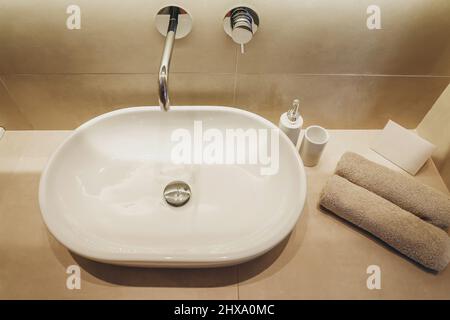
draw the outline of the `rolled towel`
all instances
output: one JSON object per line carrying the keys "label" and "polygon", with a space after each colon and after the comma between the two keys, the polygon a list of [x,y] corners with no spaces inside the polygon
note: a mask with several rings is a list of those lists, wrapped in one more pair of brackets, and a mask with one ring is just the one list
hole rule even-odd
{"label": "rolled towel", "polygon": [[414,215],[404,210],[387,200],[334,174],[325,185],[320,197],[320,205],[372,234],[400,252],[424,266],[432,270],[441,271],[446,267],[450,260],[450,239],[447,233],[431,224],[425,222]]}
{"label": "rolled towel", "polygon": [[438,191],[411,178],[381,165],[375,163],[355,153],[347,152],[341,158],[337,165],[335,173],[360,186],[390,201],[403,209],[412,213],[424,220],[444,229],[448,229],[450,225],[450,196]]}

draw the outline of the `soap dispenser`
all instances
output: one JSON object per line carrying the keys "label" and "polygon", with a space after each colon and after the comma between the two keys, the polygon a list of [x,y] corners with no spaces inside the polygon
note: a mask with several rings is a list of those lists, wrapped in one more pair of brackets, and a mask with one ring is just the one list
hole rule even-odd
{"label": "soap dispenser", "polygon": [[279,127],[289,138],[296,147],[297,143],[303,123],[303,119],[300,115],[299,110],[299,100],[295,99],[292,104],[291,108],[286,112],[282,114],[280,118]]}

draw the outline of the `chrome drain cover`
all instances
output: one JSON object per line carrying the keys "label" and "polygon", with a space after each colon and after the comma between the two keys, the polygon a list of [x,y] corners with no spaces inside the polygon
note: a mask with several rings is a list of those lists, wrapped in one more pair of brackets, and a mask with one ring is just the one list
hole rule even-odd
{"label": "chrome drain cover", "polygon": [[173,181],[168,184],[165,188],[163,194],[165,199],[167,203],[173,206],[178,207],[182,206],[188,202],[191,196],[191,190],[188,184],[184,182],[180,181]]}

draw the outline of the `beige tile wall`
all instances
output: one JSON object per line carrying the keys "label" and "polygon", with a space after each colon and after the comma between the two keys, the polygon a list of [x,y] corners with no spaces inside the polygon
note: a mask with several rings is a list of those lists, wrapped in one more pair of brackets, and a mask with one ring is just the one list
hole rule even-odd
{"label": "beige tile wall", "polygon": [[311,76],[288,74],[268,74],[266,75],[239,75],[237,85],[236,104],[247,106],[250,110],[260,114],[272,120],[277,120],[282,110],[286,108],[295,97],[300,96],[303,101],[301,112],[305,120],[305,125],[317,124],[330,128],[382,128],[390,117],[406,126],[413,128],[418,124],[449,81],[445,78],[378,77],[372,76],[323,75]]}
{"label": "beige tile wall", "polygon": [[[381,9],[382,30],[368,30],[366,26],[366,10],[372,0],[301,0],[244,0],[259,12],[261,23],[259,30],[242,55],[223,31],[222,17],[230,7],[244,2],[228,0],[125,1],[117,0],[78,1],[52,0],[37,3],[31,0],[0,1],[0,125],[10,129],[69,129],[98,114],[124,106],[157,104],[156,89],[156,76],[164,39],[155,29],[153,18],[159,8],[169,3],[180,4],[192,14],[194,21],[193,30],[189,36],[176,42],[172,65],[171,98],[175,105],[189,104],[230,105],[254,111],[276,122],[294,97],[300,97],[306,124],[317,123],[330,128],[380,128],[390,118],[410,128],[415,128],[450,81],[450,2],[446,0],[376,0]],[[67,30],[65,25],[67,5],[77,3],[82,11],[81,30]]]}
{"label": "beige tile wall", "polygon": [[[10,94],[15,97],[16,101],[28,118],[35,129],[72,129],[93,117],[112,110],[129,106],[154,105],[158,100],[155,88],[157,76],[152,74],[61,74],[41,75],[31,74],[27,75],[8,75],[4,77],[9,89]],[[234,75],[196,74],[187,74],[181,73],[171,75],[170,86],[172,93],[171,98],[179,104],[195,104],[199,105],[210,104],[218,104],[233,105]]]}
{"label": "beige tile wall", "polygon": [[2,79],[0,79],[0,126],[7,128],[24,129],[31,129],[32,127],[21,111],[17,104],[13,101],[10,94],[7,90]]}
{"label": "beige tile wall", "polygon": [[442,94],[417,128],[418,133],[436,145],[436,149],[433,155],[433,159],[444,181],[449,189],[450,191],[450,84]]}

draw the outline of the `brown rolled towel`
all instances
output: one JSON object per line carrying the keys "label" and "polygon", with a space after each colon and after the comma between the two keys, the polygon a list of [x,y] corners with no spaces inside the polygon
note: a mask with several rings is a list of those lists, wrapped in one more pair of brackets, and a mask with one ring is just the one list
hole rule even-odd
{"label": "brown rolled towel", "polygon": [[424,220],[444,229],[448,229],[450,225],[450,196],[438,191],[411,178],[381,165],[375,163],[355,153],[347,152],[341,158],[337,165],[335,173],[360,186],[390,201],[403,209],[412,213]]}
{"label": "brown rolled towel", "polygon": [[320,204],[327,209],[374,235],[405,255],[431,270],[442,271],[450,261],[450,238],[447,233],[431,224],[425,222],[416,216],[406,211],[387,200],[334,174],[325,185],[320,197]]}

